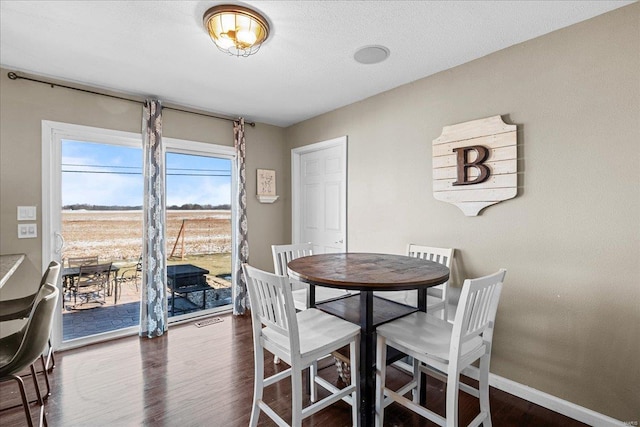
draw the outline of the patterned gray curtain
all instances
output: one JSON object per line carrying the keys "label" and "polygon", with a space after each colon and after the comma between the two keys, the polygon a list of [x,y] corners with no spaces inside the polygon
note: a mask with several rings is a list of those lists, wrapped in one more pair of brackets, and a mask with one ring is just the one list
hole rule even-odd
{"label": "patterned gray curtain", "polygon": [[239,120],[234,121],[234,144],[236,149],[237,159],[237,203],[236,244],[235,275],[235,280],[232,291],[234,305],[233,310],[234,315],[240,315],[244,314],[247,307],[247,292],[246,281],[242,269],[242,264],[248,262],[247,216],[246,211],[247,200],[246,195],[245,154],[244,119],[240,118]]}
{"label": "patterned gray curtain", "polygon": [[144,170],[143,174],[144,184],[143,219],[143,270],[141,292],[140,323],[140,336],[151,338],[163,335],[167,331],[168,317],[167,309],[166,272],[165,215],[165,152],[162,140],[162,107],[160,101],[151,99],[145,101],[143,112],[143,154]]}

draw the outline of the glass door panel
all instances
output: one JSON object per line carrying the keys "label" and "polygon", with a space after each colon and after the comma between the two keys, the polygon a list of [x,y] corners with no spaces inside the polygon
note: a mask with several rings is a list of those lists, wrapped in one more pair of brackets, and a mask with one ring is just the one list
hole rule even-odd
{"label": "glass door panel", "polygon": [[168,308],[170,317],[178,316],[225,308],[231,304],[232,238],[231,207],[232,181],[231,172],[232,164],[231,159],[215,157],[205,154],[188,154],[172,152],[166,154],[167,227],[166,231],[167,248]]}
{"label": "glass door panel", "polygon": [[[62,250],[63,272],[62,332],[63,342],[139,325],[140,273],[137,268],[142,248],[142,202],[143,190],[141,149],[127,146],[62,139],[61,149],[62,157],[61,189],[62,209],[62,234],[65,243]],[[95,264],[107,266],[100,275],[108,277],[103,284],[100,280],[84,278],[90,268],[82,266]]]}

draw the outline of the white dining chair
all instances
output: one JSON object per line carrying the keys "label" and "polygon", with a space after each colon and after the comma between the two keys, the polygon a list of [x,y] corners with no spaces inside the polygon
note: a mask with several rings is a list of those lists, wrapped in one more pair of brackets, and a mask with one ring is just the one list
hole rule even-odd
{"label": "white dining chair", "polygon": [[[313,245],[310,243],[300,243],[298,244],[272,245],[272,250],[275,274],[287,276],[287,264],[291,261],[300,257],[313,255]],[[290,279],[293,292],[294,305],[297,310],[306,310],[309,306],[309,285],[301,282],[294,279]],[[349,291],[318,286],[315,286],[315,302],[321,302],[340,298],[351,295]]]}
{"label": "white dining chair", "polygon": [[[409,256],[428,260],[442,264],[451,269],[455,249],[450,248],[444,248],[432,247],[414,244],[408,244],[406,255]],[[449,292],[449,281],[442,284],[432,287],[428,289],[427,302],[427,313],[436,315],[445,320],[448,320]],[[418,303],[417,298],[418,290],[409,290],[407,291],[383,291],[373,292],[376,296],[411,306],[417,307]]]}
{"label": "white dining chair", "polygon": [[[486,427],[491,425],[488,378],[494,326],[496,313],[506,271],[502,269],[496,273],[481,278],[465,280],[453,324],[422,312],[418,312],[377,327],[377,356],[376,364],[379,368],[376,374],[376,426],[383,426],[384,408],[395,401],[418,414],[441,426],[458,427],[458,389],[480,398],[480,412],[469,425],[477,426],[481,424]],[[421,385],[421,373],[433,371],[445,375],[447,384],[446,397],[446,418],[418,404]],[[387,346],[391,346],[413,357],[413,378],[408,384],[396,391],[385,387]],[[477,389],[460,382],[460,373],[479,359],[479,385]],[[404,396],[407,392],[414,390],[412,401]]]}
{"label": "white dining chair", "polygon": [[[358,425],[359,415],[358,372],[360,327],[351,323],[313,308],[298,312],[294,309],[292,292],[288,277],[269,273],[244,264],[243,269],[247,284],[251,309],[254,343],[255,372],[253,401],[249,426],[257,426],[260,410],[280,426],[288,425],[263,399],[263,389],[290,376],[292,407],[291,426],[300,426],[303,419],[340,400],[344,400],[352,405],[352,419],[354,425]],[[347,345],[350,347],[350,366],[352,374],[352,382],[341,390],[317,375],[317,371],[312,369],[312,378],[314,383],[326,389],[331,394],[303,409],[302,404],[302,373],[305,368],[315,366],[317,360]],[[287,363],[291,367],[266,378],[264,377],[264,349]]]}
{"label": "white dining chair", "polygon": [[[288,276],[288,271],[287,266],[290,261],[305,256],[313,255],[313,247],[312,243],[300,243],[298,244],[272,245],[272,251],[275,274],[279,275]],[[300,311],[308,309],[310,304],[309,285],[290,277],[290,280],[295,309]],[[351,295],[353,293],[345,290],[329,288],[320,286],[315,286],[315,302],[321,302],[338,299]],[[333,356],[339,370],[339,374],[343,381],[348,382],[348,359],[338,352],[334,352],[331,356]],[[311,401],[315,402],[317,389],[314,384],[310,376]],[[275,365],[280,362],[279,358],[275,355],[274,360]]]}

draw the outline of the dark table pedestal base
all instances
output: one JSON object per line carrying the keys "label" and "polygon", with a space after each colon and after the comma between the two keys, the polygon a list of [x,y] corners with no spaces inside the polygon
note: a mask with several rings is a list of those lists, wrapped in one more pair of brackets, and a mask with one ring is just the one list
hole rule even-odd
{"label": "dark table pedestal base", "polygon": [[[375,418],[375,381],[376,327],[419,310],[414,307],[406,306],[398,303],[374,296],[372,291],[361,291],[359,295],[355,295],[327,302],[316,304],[316,308],[361,326],[360,356],[360,365],[359,369],[361,397],[361,426],[373,426]],[[394,352],[388,356],[396,360],[403,356],[400,352]]]}

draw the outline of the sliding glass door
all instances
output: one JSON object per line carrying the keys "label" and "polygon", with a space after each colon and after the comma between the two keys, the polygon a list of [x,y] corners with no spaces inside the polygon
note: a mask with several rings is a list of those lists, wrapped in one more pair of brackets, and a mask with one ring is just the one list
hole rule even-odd
{"label": "sliding glass door", "polygon": [[[136,333],[139,328],[141,275],[143,182],[141,135],[54,122],[43,122],[43,260],[58,259],[63,265],[62,278],[59,284],[62,296],[53,335],[56,348],[71,348],[104,339]],[[168,314],[173,322],[229,308],[231,303],[232,241],[233,232],[234,148],[166,138],[167,186],[167,208],[166,217]],[[93,278],[86,278],[87,270],[100,270]]]}

